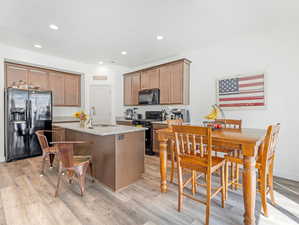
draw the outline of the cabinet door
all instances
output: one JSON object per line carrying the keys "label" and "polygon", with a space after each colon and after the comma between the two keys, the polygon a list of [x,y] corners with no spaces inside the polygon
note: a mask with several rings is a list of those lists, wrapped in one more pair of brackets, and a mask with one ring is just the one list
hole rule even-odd
{"label": "cabinet door", "polygon": [[60,106],[64,105],[64,74],[56,72],[50,72],[49,77],[49,89],[52,90],[53,98],[53,102],[54,106]]}
{"label": "cabinet door", "polygon": [[150,89],[150,79],[149,75],[147,71],[142,71],[140,77],[140,87],[141,91],[143,89]]}
{"label": "cabinet door", "polygon": [[64,102],[66,106],[80,106],[80,76],[76,75],[71,75],[65,74],[64,77]]}
{"label": "cabinet door", "polygon": [[29,69],[29,76],[28,83],[34,85],[39,86],[41,90],[49,90],[49,77],[48,72],[40,70],[34,69]]}
{"label": "cabinet door", "polygon": [[159,69],[152,69],[144,71],[141,74],[141,82],[140,80],[141,85],[141,89],[148,89],[159,88]]}
{"label": "cabinet door", "polygon": [[171,72],[172,67],[169,65],[165,65],[160,68],[160,74],[159,78],[160,88],[160,104],[168,104],[170,103],[171,93]]}
{"label": "cabinet door", "polygon": [[124,105],[132,105],[132,79],[130,75],[127,75],[123,77],[124,87]]}
{"label": "cabinet door", "polygon": [[7,87],[12,87],[13,82],[19,81],[21,80],[27,82],[28,82],[28,69],[21,66],[6,64],[6,78],[7,84],[6,82]]}
{"label": "cabinet door", "polygon": [[177,63],[171,65],[171,104],[183,104],[183,91],[184,93],[183,86],[183,63]]}
{"label": "cabinet door", "polygon": [[140,88],[140,73],[135,73],[137,74],[132,75],[132,103],[134,105],[138,105],[138,99]]}

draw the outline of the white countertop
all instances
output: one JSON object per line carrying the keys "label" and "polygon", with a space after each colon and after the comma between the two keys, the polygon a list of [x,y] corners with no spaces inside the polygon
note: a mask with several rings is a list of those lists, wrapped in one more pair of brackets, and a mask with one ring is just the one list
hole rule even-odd
{"label": "white countertop", "polygon": [[92,129],[84,128],[80,128],[80,124],[78,123],[58,123],[53,125],[68,129],[86,133],[102,136],[115,135],[119,134],[123,134],[131,132],[145,131],[148,128],[138,127],[129,126],[117,125],[101,126],[97,126]]}
{"label": "white countertop", "polygon": [[79,119],[71,116],[67,117],[69,116],[54,116],[53,119],[53,123],[57,123],[70,122],[79,122]]}

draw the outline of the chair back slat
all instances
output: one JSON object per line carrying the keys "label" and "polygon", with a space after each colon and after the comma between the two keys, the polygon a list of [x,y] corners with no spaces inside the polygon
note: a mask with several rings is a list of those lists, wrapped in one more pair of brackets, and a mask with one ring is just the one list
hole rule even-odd
{"label": "chair back slat", "polygon": [[[211,128],[206,127],[192,126],[173,126],[173,131],[175,135],[176,151],[176,153],[179,159],[185,156],[198,157],[198,158],[207,157],[207,161],[208,167],[212,167],[212,152],[211,148],[212,144],[211,132],[212,132]],[[190,146],[191,145],[192,147],[188,148],[193,151],[186,150],[186,146]],[[192,142],[189,141],[189,136],[192,136]],[[204,149],[206,150],[206,154],[204,154]]]}
{"label": "chair back slat", "polygon": [[74,157],[73,150],[73,144],[68,144],[68,143],[66,144],[58,144],[58,155],[61,163],[64,169],[65,168],[72,168],[74,166],[73,155]]}
{"label": "chair back slat", "polygon": [[242,120],[226,119],[216,119],[215,122],[218,122],[223,123],[223,128],[232,129],[242,129]]}
{"label": "chair back slat", "polygon": [[43,130],[39,130],[34,133],[36,134],[40,145],[43,152],[46,148],[50,147],[49,146],[48,141],[46,136],[45,135]]}
{"label": "chair back slat", "polygon": [[269,163],[269,161],[271,161],[273,157],[274,156],[278,141],[278,137],[280,129],[280,124],[275,124],[277,125],[272,125],[268,127],[266,136],[265,138],[263,151],[262,156],[262,165],[266,167],[268,167]]}

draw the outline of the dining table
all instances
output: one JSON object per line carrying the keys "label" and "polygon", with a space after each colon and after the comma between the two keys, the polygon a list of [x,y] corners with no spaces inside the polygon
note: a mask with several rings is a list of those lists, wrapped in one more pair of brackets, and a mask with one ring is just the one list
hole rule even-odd
{"label": "dining table", "polygon": [[[256,188],[256,169],[255,169],[257,157],[261,151],[260,150],[263,146],[263,142],[266,134],[266,130],[262,129],[245,128],[237,129],[232,129],[220,128],[212,131],[212,142],[225,147],[234,145],[234,147],[239,146],[239,149],[235,149],[242,152],[243,160],[243,180],[242,184],[243,188],[244,211],[244,225],[256,225],[255,214]],[[158,136],[159,146],[160,164],[161,186],[161,192],[167,192],[167,161],[168,149],[170,149],[169,143],[173,143],[174,138],[174,134],[171,128],[165,128],[156,131]]]}

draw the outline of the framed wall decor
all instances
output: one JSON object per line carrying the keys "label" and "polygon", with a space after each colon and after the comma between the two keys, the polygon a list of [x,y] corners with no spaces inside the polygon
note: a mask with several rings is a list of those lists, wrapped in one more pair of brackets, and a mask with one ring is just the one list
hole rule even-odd
{"label": "framed wall decor", "polygon": [[224,110],[230,110],[237,109],[235,110],[248,109],[264,109],[266,105],[265,86],[265,77],[264,73],[255,73],[257,74],[235,75],[237,76],[227,77],[216,80],[216,99],[217,105],[221,107]]}

